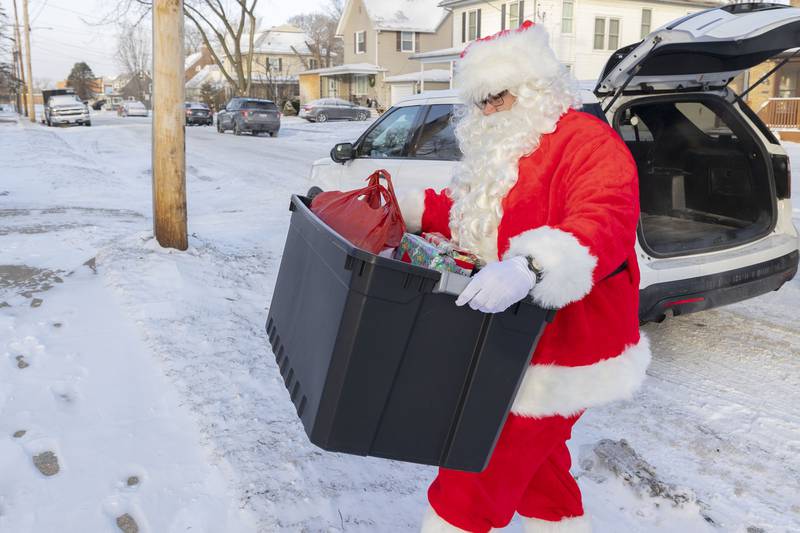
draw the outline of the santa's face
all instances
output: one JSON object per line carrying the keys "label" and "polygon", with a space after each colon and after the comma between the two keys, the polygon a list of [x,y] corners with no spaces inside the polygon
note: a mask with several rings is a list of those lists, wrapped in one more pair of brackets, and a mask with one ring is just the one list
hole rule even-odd
{"label": "santa's face", "polygon": [[497,95],[491,95],[481,102],[479,106],[481,108],[483,116],[488,116],[497,112],[510,111],[516,102],[516,96],[507,90]]}

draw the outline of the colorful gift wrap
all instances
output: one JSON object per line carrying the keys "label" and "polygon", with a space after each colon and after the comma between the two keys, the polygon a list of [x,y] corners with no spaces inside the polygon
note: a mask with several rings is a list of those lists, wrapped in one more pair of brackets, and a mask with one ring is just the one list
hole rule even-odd
{"label": "colorful gift wrap", "polygon": [[439,241],[439,245],[434,244],[424,237],[405,233],[394,257],[404,262],[440,271],[447,271],[469,276],[475,268],[475,258],[469,255],[456,250],[453,244],[442,237],[443,241]]}

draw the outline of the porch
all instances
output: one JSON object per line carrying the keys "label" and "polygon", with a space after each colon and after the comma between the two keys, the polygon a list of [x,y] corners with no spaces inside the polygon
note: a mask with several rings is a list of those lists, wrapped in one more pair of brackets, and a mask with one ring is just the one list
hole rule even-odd
{"label": "porch", "polygon": [[383,80],[378,77],[387,70],[378,65],[366,64],[349,64],[333,67],[306,71],[299,74],[300,82],[300,95],[301,105],[320,98],[338,98],[369,107],[380,107],[379,103],[381,100],[379,90],[383,85]]}
{"label": "porch", "polygon": [[796,142],[800,142],[800,97],[781,97],[777,98],[770,98],[758,112],[759,118],[783,140]]}

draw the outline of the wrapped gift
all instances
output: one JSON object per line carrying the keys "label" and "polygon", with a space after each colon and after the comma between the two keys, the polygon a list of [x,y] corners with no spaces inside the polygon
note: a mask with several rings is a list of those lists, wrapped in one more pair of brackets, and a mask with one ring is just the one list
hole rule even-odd
{"label": "wrapped gift", "polygon": [[403,237],[395,257],[401,261],[440,271],[446,271],[468,276],[472,274],[477,261],[473,256],[457,250],[451,242],[439,234],[427,234],[423,237],[406,233]]}
{"label": "wrapped gift", "polygon": [[433,259],[439,256],[441,252],[437,246],[416,235],[405,233],[396,251],[395,258],[404,262],[420,266],[428,267]]}

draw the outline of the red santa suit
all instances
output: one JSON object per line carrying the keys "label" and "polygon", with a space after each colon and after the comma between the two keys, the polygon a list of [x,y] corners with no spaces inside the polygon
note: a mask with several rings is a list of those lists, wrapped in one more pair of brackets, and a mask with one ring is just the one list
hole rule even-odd
{"label": "red santa suit", "polygon": [[[632,397],[642,382],[651,357],[648,342],[639,332],[638,311],[639,275],[634,247],[639,210],[638,181],[635,162],[620,137],[603,121],[574,109],[577,100],[561,96],[570,93],[568,78],[549,47],[544,30],[527,22],[522,28],[472,43],[456,68],[456,82],[468,104],[507,89],[519,99],[507,116],[545,108],[532,127],[544,130],[521,143],[524,154],[510,154],[511,177],[503,182],[503,163],[495,166],[498,175],[481,175],[483,162],[469,153],[468,131],[456,131],[464,151],[465,179],[438,193],[432,189],[408,196],[401,203],[410,231],[440,232],[468,246],[488,263],[516,256],[532,256],[544,272],[530,293],[536,302],[559,311],[541,337],[487,468],[479,474],[442,469],[428,491],[431,508],[423,524],[422,533],[485,532],[506,526],[516,512],[522,516],[526,532],[589,532],[577,484],[570,473],[570,456],[566,444],[574,424],[585,409]],[[480,154],[478,138],[471,149]],[[555,110],[542,104],[555,101]]]}

